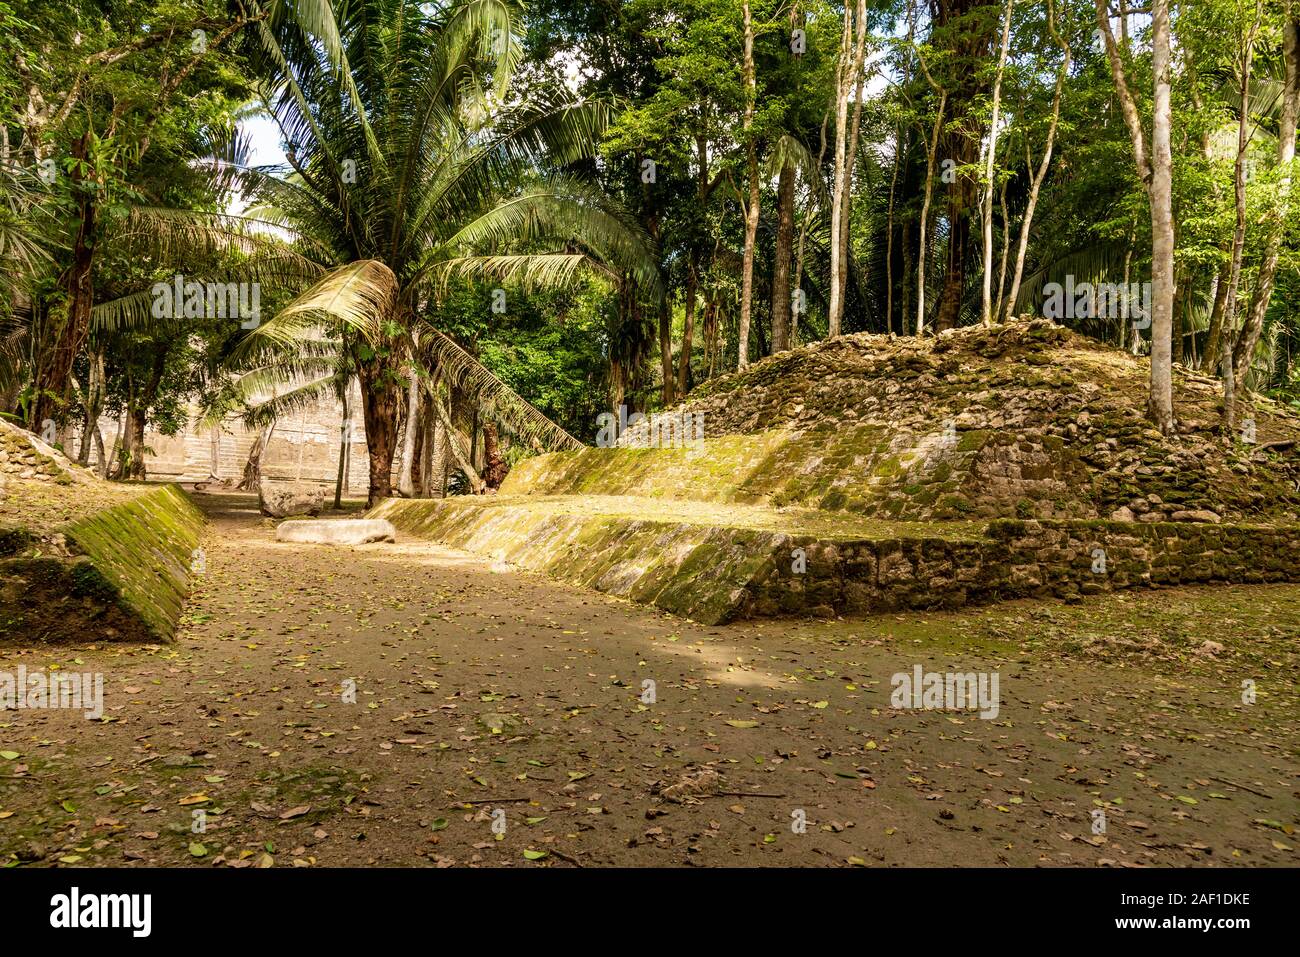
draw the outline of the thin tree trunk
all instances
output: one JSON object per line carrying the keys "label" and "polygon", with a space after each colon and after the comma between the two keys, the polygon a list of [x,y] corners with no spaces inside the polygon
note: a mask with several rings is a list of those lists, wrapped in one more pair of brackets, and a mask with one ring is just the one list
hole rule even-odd
{"label": "thin tree trunk", "polygon": [[420,404],[419,399],[420,392],[418,375],[413,365],[409,372],[409,381],[407,390],[406,421],[403,442],[398,491],[404,498],[412,498],[414,494],[412,471],[416,443],[418,436],[418,425]]}
{"label": "thin tree trunk", "polygon": [[684,321],[678,376],[678,395],[683,398],[688,394],[690,387],[690,363],[694,331],[698,280],[695,262],[689,264],[685,294]]}
{"label": "thin tree trunk", "polygon": [[658,331],[661,359],[662,399],[665,409],[675,403],[675,375],[672,351],[671,322],[671,307],[669,298],[665,296],[659,307]]}
{"label": "thin tree trunk", "polygon": [[89,463],[94,434],[98,427],[98,421],[103,409],[105,381],[105,357],[102,349],[92,349],[89,356],[89,370],[85,408],[85,426],[77,459],[78,463],[85,466]]}
{"label": "thin tree trunk", "polygon": [[[799,341],[798,330],[800,315],[806,305],[806,297],[802,289],[802,276],[804,272],[806,240],[810,218],[806,213],[800,224],[798,245],[795,257],[795,267],[792,294],[797,293],[799,305],[796,309],[792,298],[789,338],[791,348],[797,348]],[[816,169],[822,168],[828,144],[827,135],[827,128],[830,118],[830,111],[824,113],[820,128],[819,139],[819,146]]]}
{"label": "thin tree trunk", "polygon": [[102,432],[97,422],[93,430],[95,454],[98,459],[96,471],[100,478],[107,479],[107,458],[105,452],[105,445]]}
{"label": "thin tree trunk", "polygon": [[938,88],[939,98],[933,130],[927,153],[927,167],[919,230],[919,242],[916,273],[917,277],[917,296],[915,333],[918,338],[924,336],[926,303],[926,264],[928,256],[927,243],[927,224],[933,191],[934,171],[937,155],[939,137],[943,124],[944,111],[946,104],[946,92]]}
{"label": "thin tree trunk", "polygon": [[116,476],[119,470],[118,465],[124,441],[125,429],[125,413],[118,416],[111,450],[110,454],[101,461],[101,476],[107,480],[111,475]]}
{"label": "thin tree trunk", "polygon": [[1000,261],[996,300],[993,316],[999,320],[1003,313],[1004,301],[1010,244],[1010,227],[1008,211],[1007,196],[1009,178],[1004,178],[1002,184],[1000,192],[1001,226],[1001,242]]}
{"label": "thin tree trunk", "polygon": [[1286,0],[1284,7],[1283,39],[1284,83],[1278,141],[1278,164],[1281,171],[1277,203],[1267,222],[1268,230],[1265,248],[1249,310],[1234,349],[1233,360],[1237,379],[1244,383],[1262,332],[1274,285],[1285,227],[1290,211],[1292,180],[1291,166],[1295,156],[1297,119],[1300,114],[1300,21],[1294,18],[1291,0]]}
{"label": "thin tree trunk", "polygon": [[421,420],[424,425],[422,432],[423,447],[420,459],[420,488],[422,497],[431,498],[433,491],[433,460],[436,453],[437,425],[431,410],[431,404],[427,396],[423,397]]}
{"label": "thin tree trunk", "polygon": [[347,460],[352,428],[351,423],[351,408],[349,400],[350,379],[344,390],[342,400],[342,419],[340,429],[340,445],[334,501],[334,506],[337,511],[341,507],[344,483],[347,469]]}
{"label": "thin tree trunk", "polygon": [[780,171],[778,185],[778,218],[773,267],[772,322],[772,354],[787,350],[790,346],[791,278],[791,267],[793,255],[794,231],[795,169],[792,164],[785,164]]}
{"label": "thin tree trunk", "polygon": [[[847,241],[848,198],[850,194],[854,153],[853,134],[849,129],[848,102],[851,89],[861,90],[866,41],[866,0],[857,0],[855,12],[851,16],[846,3],[845,22],[837,68],[835,98],[835,173],[832,196],[831,223],[830,297],[828,319],[828,337],[840,336],[847,276]],[[860,114],[860,95],[855,110],[855,123]]]}
{"label": "thin tree trunk", "polygon": [[902,133],[900,127],[896,125],[894,140],[895,153],[892,173],[887,213],[886,252],[885,262],[886,268],[886,334],[893,334],[893,242],[895,201],[897,181],[903,153]]}
{"label": "thin tree trunk", "polygon": [[1241,51],[1240,74],[1240,96],[1237,151],[1234,162],[1234,202],[1236,219],[1229,262],[1228,284],[1221,327],[1232,330],[1235,326],[1246,226],[1245,162],[1249,139],[1249,123],[1250,85],[1255,41],[1262,16],[1262,7],[1257,3],[1255,18],[1251,25]]}

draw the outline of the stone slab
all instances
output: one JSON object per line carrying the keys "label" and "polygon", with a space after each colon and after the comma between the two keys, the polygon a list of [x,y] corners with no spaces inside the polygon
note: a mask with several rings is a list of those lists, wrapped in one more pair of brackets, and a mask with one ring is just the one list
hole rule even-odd
{"label": "stone slab", "polygon": [[378,542],[396,542],[396,530],[390,522],[382,519],[364,519],[328,520],[294,520],[281,523],[276,530],[276,541],[338,545],[357,545]]}

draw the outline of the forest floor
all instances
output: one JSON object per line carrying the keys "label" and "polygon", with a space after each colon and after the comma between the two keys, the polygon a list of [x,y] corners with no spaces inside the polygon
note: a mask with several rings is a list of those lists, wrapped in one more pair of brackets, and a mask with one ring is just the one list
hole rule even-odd
{"label": "forest floor", "polygon": [[[53,669],[104,674],[103,719],[65,710],[0,712],[0,865],[330,866],[349,865],[1274,865],[1295,865],[1300,806],[1300,585],[1193,588],[849,620],[757,622],[707,627],[421,541],[350,548],[277,543],[253,496],[195,494],[211,520],[204,543],[206,563],[174,645],[0,648],[0,671]],[[1000,688],[999,714],[890,708],[891,678],[920,664],[926,672],[996,672]],[[1243,681],[1255,681],[1255,703],[1243,704]]]}

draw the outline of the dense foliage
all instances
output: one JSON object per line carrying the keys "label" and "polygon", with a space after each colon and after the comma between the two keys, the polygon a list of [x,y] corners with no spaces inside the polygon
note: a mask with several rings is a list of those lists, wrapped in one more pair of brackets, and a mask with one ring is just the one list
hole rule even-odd
{"label": "dense foliage", "polygon": [[[502,435],[507,459],[594,438],[598,414],[621,405],[647,412],[676,402],[701,381],[828,335],[863,331],[914,336],[1041,313],[1086,334],[1151,357],[1151,418],[1170,432],[1169,367],[1177,363],[1300,406],[1300,247],[1292,188],[1300,77],[1300,11],[1291,0],[1157,0],[1143,8],[1109,0],[609,0],[597,4],[560,0],[146,0],[0,3],[0,412],[59,441],[91,422],[75,455],[88,462],[101,414],[121,422],[105,458],[121,476],[143,476],[145,427],[173,433],[195,415],[263,422],[358,385],[370,454],[371,498],[387,495],[396,460],[403,494],[420,494],[417,444],[428,429],[443,428],[470,490],[490,483],[482,446]],[[177,277],[257,285],[261,317],[157,308],[157,288]],[[285,163],[255,168],[248,160],[250,120],[273,118]]]}

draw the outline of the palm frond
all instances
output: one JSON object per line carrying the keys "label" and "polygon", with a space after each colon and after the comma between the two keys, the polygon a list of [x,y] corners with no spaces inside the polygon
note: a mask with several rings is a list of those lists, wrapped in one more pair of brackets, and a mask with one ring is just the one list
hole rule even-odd
{"label": "palm frond", "polygon": [[258,340],[287,345],[315,335],[321,320],[332,320],[358,332],[368,341],[376,344],[384,337],[384,324],[394,316],[399,290],[397,279],[387,265],[377,260],[361,260],[332,270],[284,307],[269,321],[259,326],[236,351],[237,357],[246,357]]}
{"label": "palm frond", "polygon": [[425,373],[435,369],[440,376],[466,390],[482,404],[503,418],[526,442],[535,443],[548,450],[555,451],[582,448],[582,443],[520,396],[451,338],[430,325],[423,328],[428,334],[420,339],[420,356],[425,365]]}

